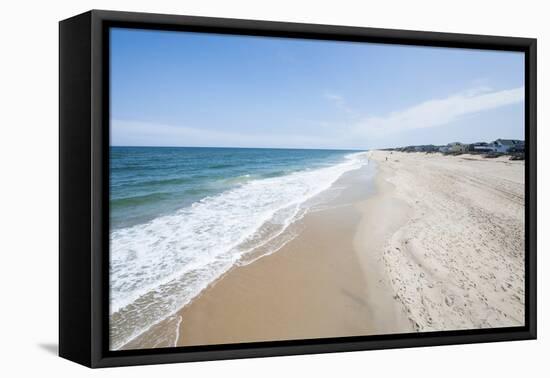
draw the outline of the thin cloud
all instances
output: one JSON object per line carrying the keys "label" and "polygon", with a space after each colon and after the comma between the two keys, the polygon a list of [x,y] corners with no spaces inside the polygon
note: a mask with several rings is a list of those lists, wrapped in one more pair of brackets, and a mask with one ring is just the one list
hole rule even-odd
{"label": "thin cloud", "polygon": [[355,117],[357,116],[357,112],[349,106],[345,98],[342,96],[338,94],[330,92],[325,92],[324,94],[323,92],[323,97],[333,104],[338,108],[349,115],[350,116]]}
{"label": "thin cloud", "polygon": [[319,124],[319,132],[310,134],[289,132],[284,134],[275,132],[267,133],[252,133],[233,130],[230,125],[226,125],[226,130],[217,130],[176,125],[168,125],[120,120],[112,120],[111,145],[142,146],[192,146],[217,147],[222,146],[245,147],[297,148],[365,148],[383,144],[403,144],[399,134],[411,130],[424,130],[423,134],[429,133],[429,128],[445,125],[458,120],[466,116],[512,104],[521,103],[524,99],[524,87],[498,91],[494,91],[487,87],[477,87],[445,98],[429,100],[401,110],[392,112],[384,116],[361,117],[358,112],[348,106],[345,97],[332,93],[324,93],[324,97],[346,112],[349,116],[339,122],[314,121]]}
{"label": "thin cloud", "polygon": [[429,100],[405,109],[393,112],[385,116],[366,117],[353,126],[353,131],[360,135],[378,135],[388,133],[394,133],[416,129],[423,129],[445,125],[457,120],[464,116],[524,101],[524,87],[498,91],[491,91],[486,86],[459,93],[446,98]]}

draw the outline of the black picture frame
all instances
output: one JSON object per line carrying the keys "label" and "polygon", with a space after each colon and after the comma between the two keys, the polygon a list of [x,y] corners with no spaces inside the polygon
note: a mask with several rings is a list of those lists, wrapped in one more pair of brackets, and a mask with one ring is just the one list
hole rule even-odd
{"label": "black picture frame", "polygon": [[[59,356],[90,367],[101,367],[318,353],[534,339],[536,335],[536,62],[536,39],[413,31],[230,19],[93,10],[62,21],[59,25],[59,236]],[[108,293],[109,205],[108,185],[109,159],[109,49],[108,28],[115,26],[133,28],[229,34],[381,43],[392,44],[518,51],[525,53],[525,143],[526,150],[525,263],[525,326],[519,327],[302,340],[117,351],[110,351],[108,347]]]}

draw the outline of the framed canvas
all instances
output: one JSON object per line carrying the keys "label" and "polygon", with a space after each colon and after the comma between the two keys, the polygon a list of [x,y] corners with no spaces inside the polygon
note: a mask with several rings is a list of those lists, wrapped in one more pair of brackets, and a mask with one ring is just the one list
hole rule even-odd
{"label": "framed canvas", "polygon": [[536,39],[104,11],[94,10],[60,22],[60,140],[59,355],[88,367],[99,367],[531,339],[536,338]]}

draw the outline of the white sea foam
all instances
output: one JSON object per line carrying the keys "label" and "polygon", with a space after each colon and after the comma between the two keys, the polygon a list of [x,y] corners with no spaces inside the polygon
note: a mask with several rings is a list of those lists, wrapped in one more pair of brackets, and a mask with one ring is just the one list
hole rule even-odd
{"label": "white sea foam", "polygon": [[289,241],[281,238],[284,230],[307,212],[305,202],[330,187],[343,173],[359,168],[368,161],[364,153],[355,153],[346,156],[343,162],[327,167],[296,172],[285,176],[248,181],[236,188],[211,197],[207,197],[173,214],[157,218],[147,223],[113,231],[110,235],[110,280],[111,348],[117,349],[155,324],[171,315],[195,297],[206,287],[237,263],[245,261],[247,254],[267,245],[265,254],[271,253]]}

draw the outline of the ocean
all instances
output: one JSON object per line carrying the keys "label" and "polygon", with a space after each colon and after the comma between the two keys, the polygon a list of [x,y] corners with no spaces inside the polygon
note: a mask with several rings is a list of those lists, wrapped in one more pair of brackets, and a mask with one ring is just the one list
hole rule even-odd
{"label": "ocean", "polygon": [[327,189],[344,173],[359,168],[367,162],[366,157],[357,151],[333,150],[164,147],[110,147],[110,344],[112,349],[117,349],[155,324],[171,315],[194,298],[205,288],[233,266],[246,263],[275,251],[292,238],[283,231],[307,212],[316,196]]}

